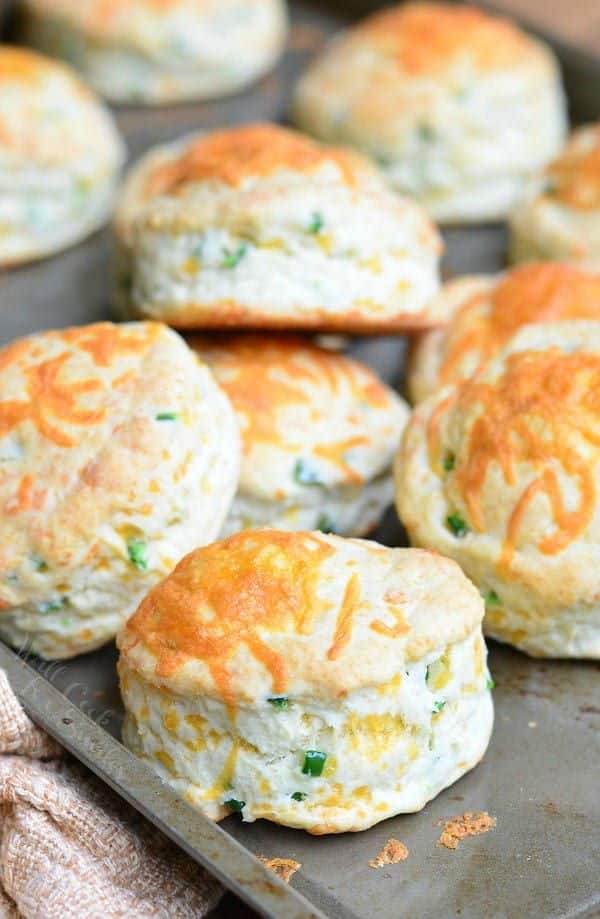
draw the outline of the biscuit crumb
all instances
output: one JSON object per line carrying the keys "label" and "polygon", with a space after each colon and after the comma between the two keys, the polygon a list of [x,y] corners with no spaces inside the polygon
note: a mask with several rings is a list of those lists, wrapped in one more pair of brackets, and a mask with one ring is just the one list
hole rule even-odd
{"label": "biscuit crumb", "polygon": [[404,861],[408,857],[409,851],[405,844],[394,838],[389,838],[378,855],[374,859],[369,862],[369,867],[374,868],[378,868]]}
{"label": "biscuit crumb", "polygon": [[438,821],[436,825],[445,827],[435,845],[447,847],[449,849],[456,849],[460,841],[467,837],[480,835],[487,832],[495,827],[497,822],[495,818],[491,816],[486,812],[467,812],[456,817]]}
{"label": "biscuit crumb", "polygon": [[258,858],[265,866],[279,877],[285,883],[289,883],[291,878],[301,867],[301,863],[291,859],[275,857],[270,859],[265,856],[258,855]]}

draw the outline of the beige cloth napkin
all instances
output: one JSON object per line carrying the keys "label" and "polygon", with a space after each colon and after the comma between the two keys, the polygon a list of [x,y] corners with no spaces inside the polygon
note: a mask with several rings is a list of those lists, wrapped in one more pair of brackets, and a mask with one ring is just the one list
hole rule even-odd
{"label": "beige cloth napkin", "polygon": [[0,671],[0,918],[47,919],[189,919],[203,916],[217,903],[222,891],[220,885],[138,814],[68,756],[63,749],[30,721],[12,692],[4,671]]}

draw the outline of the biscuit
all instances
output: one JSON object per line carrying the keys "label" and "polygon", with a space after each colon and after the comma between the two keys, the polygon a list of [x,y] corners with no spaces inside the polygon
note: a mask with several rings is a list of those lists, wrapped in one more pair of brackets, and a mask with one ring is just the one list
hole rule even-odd
{"label": "biscuit", "polygon": [[600,321],[574,320],[527,326],[520,330],[473,380],[443,388],[416,408],[406,429],[398,458],[396,483],[397,509],[413,544],[436,550],[456,560],[486,599],[485,633],[536,656],[600,658],[600,573],[596,562],[600,543],[598,500],[600,489]]}
{"label": "biscuit", "polygon": [[527,35],[510,22],[469,6],[419,2],[403,4],[378,12],[337,37],[308,70],[297,87],[293,109],[294,121],[303,129],[324,141],[352,145],[376,159],[395,189],[415,197],[437,221],[454,223],[496,220],[506,216],[521,192],[524,182],[558,152],[566,132],[565,102],[557,60],[547,45]]}
{"label": "biscuit", "polygon": [[191,137],[151,151],[129,172],[114,223],[119,244],[117,297],[121,313],[163,320],[180,328],[220,327],[291,328],[372,332],[427,327],[439,320],[427,303],[438,290],[438,266],[441,244],[437,231],[416,205],[393,194],[370,162],[346,150],[326,147],[276,125],[259,123]]}
{"label": "biscuit", "polygon": [[115,102],[136,103],[163,103],[193,98],[206,99],[221,96],[241,89],[271,69],[282,51],[287,32],[287,16],[284,0],[130,0],[24,0],[25,15],[24,36],[29,43],[54,56],[66,59],[82,73],[87,81],[101,93]]}
{"label": "biscuit", "polygon": [[408,386],[412,401],[418,403],[444,385],[459,382],[479,372],[486,362],[525,324],[572,319],[587,319],[600,320],[600,277],[561,263],[533,263],[512,270],[498,277],[486,276],[459,279],[448,283],[440,293],[452,318],[447,326],[423,334],[412,349],[409,363]]}
{"label": "biscuit", "polygon": [[220,386],[224,389],[238,417],[243,444],[242,465],[238,491],[221,535],[226,535],[248,528],[272,527],[284,530],[321,530],[349,536],[365,535],[374,527],[393,500],[392,461],[409,414],[408,406],[366,366],[351,358],[322,349],[299,338],[250,335],[219,338],[191,337],[190,345],[208,365]]}
{"label": "biscuit", "polygon": [[600,271],[600,123],[580,128],[573,133],[564,151],[539,175],[532,180],[511,216],[510,225],[510,255],[513,261],[550,260],[562,260],[590,270]]}
{"label": "biscuit", "polygon": [[166,580],[151,591],[119,635],[121,690],[126,712],[123,741],[191,804],[215,820],[236,811],[247,821],[263,818],[318,834],[362,830],[394,814],[416,811],[476,764],[484,754],[492,728],[493,712],[481,624],[484,609],[480,596],[452,561],[418,550],[386,548],[375,543],[323,534],[259,530],[242,532],[189,554]]}
{"label": "biscuit", "polygon": [[237,424],[226,397],[177,334],[157,323],[119,324],[103,323],[39,334],[15,342],[0,351],[0,636],[16,647],[24,646],[46,658],[65,658],[98,647],[110,639],[145,594],[192,548],[216,538],[237,487],[240,451]]}
{"label": "biscuit", "polygon": [[108,111],[67,67],[24,49],[0,44],[0,267],[28,261],[55,253],[81,240],[105,223],[109,214],[125,151],[114,121]]}

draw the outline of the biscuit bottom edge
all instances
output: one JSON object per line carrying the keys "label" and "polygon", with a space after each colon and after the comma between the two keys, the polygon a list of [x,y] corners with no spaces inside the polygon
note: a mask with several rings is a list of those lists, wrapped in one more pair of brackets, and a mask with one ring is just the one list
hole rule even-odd
{"label": "biscuit bottom edge", "polygon": [[483,640],[478,629],[466,639],[408,665],[385,685],[360,688],[341,698],[270,699],[237,705],[233,711],[216,698],[205,696],[185,697],[148,683],[121,658],[119,666],[126,715],[123,742],[193,806],[214,820],[235,812],[248,822],[263,818],[317,835],[363,830],[391,816],[419,811],[433,798],[475,766],[486,752],[493,725],[493,708]]}

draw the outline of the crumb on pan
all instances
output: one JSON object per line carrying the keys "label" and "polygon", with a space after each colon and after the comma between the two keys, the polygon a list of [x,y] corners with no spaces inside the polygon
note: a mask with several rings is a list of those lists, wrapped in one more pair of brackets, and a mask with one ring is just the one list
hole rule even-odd
{"label": "crumb on pan", "polygon": [[396,864],[404,860],[408,857],[409,851],[405,844],[394,838],[389,838],[377,856],[369,862],[369,867],[374,868],[379,868],[387,865]]}
{"label": "crumb on pan", "polygon": [[451,849],[456,849],[460,841],[467,837],[480,835],[487,832],[496,826],[496,818],[485,812],[466,812],[461,815],[447,819],[438,821],[436,825],[443,825],[444,828],[436,844]]}
{"label": "crumb on pan", "polygon": [[265,856],[258,855],[258,858],[266,867],[274,873],[285,883],[289,883],[291,878],[301,867],[301,863],[291,859],[275,857],[270,859]]}

